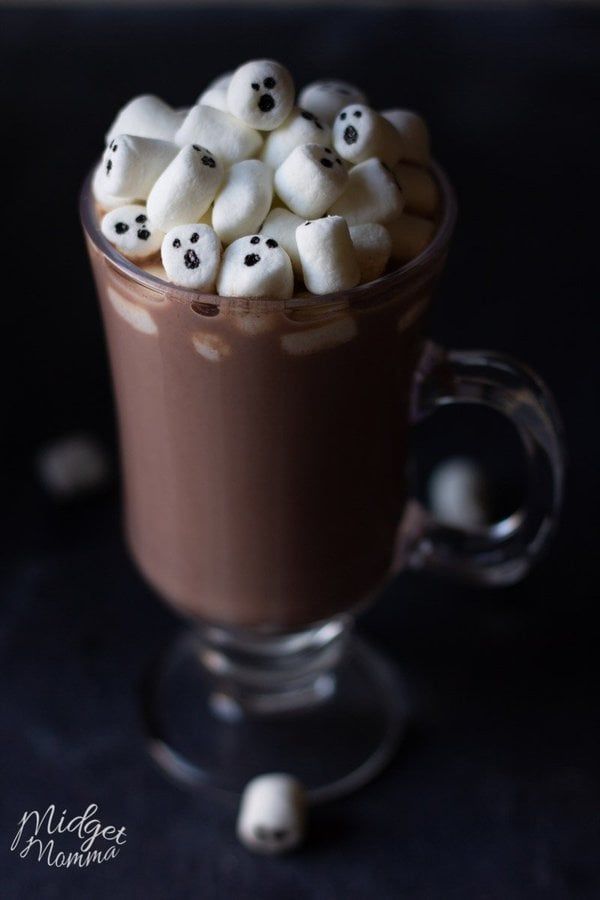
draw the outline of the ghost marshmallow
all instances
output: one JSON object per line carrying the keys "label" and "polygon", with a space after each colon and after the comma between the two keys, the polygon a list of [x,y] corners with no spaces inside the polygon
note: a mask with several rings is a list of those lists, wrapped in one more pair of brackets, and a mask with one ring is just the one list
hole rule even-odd
{"label": "ghost marshmallow", "polygon": [[104,212],[123,206],[134,204],[136,200],[141,199],[136,197],[127,197],[117,196],[106,190],[103,165],[101,162],[95,170],[92,181],[92,190],[95,200]]}
{"label": "ghost marshmallow", "polygon": [[399,132],[403,140],[403,160],[423,165],[428,165],[430,160],[430,140],[427,126],[422,118],[417,114],[409,110],[397,109],[391,109],[381,113]]}
{"label": "ghost marshmallow", "polygon": [[295,148],[275,172],[274,183],[277,194],[294,213],[305,218],[318,218],[326,212],[343,192],[348,182],[348,174],[340,158],[329,147],[322,147],[316,144],[306,144]]}
{"label": "ghost marshmallow", "polygon": [[310,111],[325,123],[331,124],[339,111],[349,104],[367,104],[367,99],[363,92],[352,84],[338,80],[320,80],[305,86],[298,97],[298,105]]}
{"label": "ghost marshmallow", "polygon": [[119,134],[111,140],[105,150],[101,164],[102,178],[101,187],[115,195],[133,197],[146,200],[153,185],[159,176],[178,153],[178,146],[172,142],[123,134]]}
{"label": "ghost marshmallow", "polygon": [[304,281],[308,290],[315,294],[326,294],[355,287],[360,282],[360,269],[347,224],[344,219],[338,216],[330,216],[303,223],[296,229],[296,237],[302,268]]}
{"label": "ghost marshmallow", "polygon": [[224,252],[217,282],[217,291],[220,296],[234,297],[288,299],[292,296],[294,283],[292,267],[289,257],[276,240],[267,235],[256,235],[241,238],[232,243]]}
{"label": "ghost marshmallow", "polygon": [[391,254],[391,239],[388,231],[382,224],[372,222],[350,226],[349,230],[360,270],[360,283],[367,283],[379,277],[385,270]]}
{"label": "ghost marshmallow", "polygon": [[221,161],[224,166],[228,166],[240,160],[256,156],[262,147],[262,138],[257,131],[227,112],[205,105],[197,105],[191,108],[185,120],[175,136],[175,141],[180,147],[193,142],[209,148]]}
{"label": "ghost marshmallow", "polygon": [[296,107],[281,126],[267,134],[261,155],[261,159],[275,170],[296,147],[306,143],[328,146],[331,142],[331,132],[329,126],[324,124],[312,112]]}
{"label": "ghost marshmallow", "polygon": [[243,791],[237,823],[237,833],[240,840],[248,849],[265,854],[277,854],[288,851],[296,847],[302,842],[304,835],[307,805],[305,791],[299,782],[290,775],[274,773],[259,776],[251,780]]}
{"label": "ghost marshmallow", "polygon": [[253,60],[239,67],[234,73],[228,86],[227,99],[229,111],[236,117],[248,125],[259,130],[270,131],[282,124],[289,114],[294,103],[295,91],[293,80],[287,69],[273,60]]}
{"label": "ghost marshmallow", "polygon": [[112,244],[125,256],[133,260],[142,260],[154,255],[160,248],[164,233],[152,223],[146,208],[140,205],[127,205],[108,212],[103,218],[101,224],[101,231],[108,241]]}
{"label": "ghost marshmallow", "polygon": [[134,98],[130,101],[120,110],[108,131],[105,138],[107,144],[119,134],[126,134],[169,141],[173,141],[176,132],[183,122],[187,111],[175,110],[161,99],[153,95],[142,95]]}
{"label": "ghost marshmallow", "polygon": [[212,218],[212,226],[226,245],[238,238],[252,233],[258,230],[270,208],[272,199],[272,173],[269,167],[259,160],[243,160],[233,165],[228,171],[213,205]]}
{"label": "ghost marshmallow", "polygon": [[213,200],[223,177],[222,166],[210,151],[196,144],[191,144],[182,148],[155,183],[148,197],[147,205],[150,218],[165,232],[177,225],[198,221],[206,211]]}
{"label": "ghost marshmallow", "polygon": [[403,141],[398,131],[389,121],[366,105],[353,104],[345,107],[337,116],[333,125],[333,142],[338,155],[352,163],[359,163],[371,157],[377,157],[389,167],[393,167],[403,155]]}
{"label": "ghost marshmallow", "polygon": [[177,226],[169,231],[162,240],[161,255],[164,268],[170,281],[179,286],[213,294],[221,256],[221,246],[218,236],[209,225],[193,223]]}
{"label": "ghost marshmallow", "polygon": [[260,231],[275,239],[286,252],[290,258],[295,275],[301,277],[302,269],[296,239],[296,230],[305,220],[285,208],[274,208],[269,213],[264,221]]}
{"label": "ghost marshmallow", "polygon": [[350,225],[371,222],[387,223],[395,220],[401,215],[404,205],[403,193],[398,182],[390,170],[375,157],[355,165],[350,171],[346,190],[330,209],[331,214],[343,216]]}

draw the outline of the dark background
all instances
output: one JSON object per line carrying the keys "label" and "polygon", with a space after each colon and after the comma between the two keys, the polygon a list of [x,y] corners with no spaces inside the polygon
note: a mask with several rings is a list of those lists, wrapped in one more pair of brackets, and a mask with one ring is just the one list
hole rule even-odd
{"label": "dark background", "polygon": [[[0,16],[4,252],[2,310],[3,407],[0,746],[0,896],[10,898],[359,898],[575,898],[599,897],[598,664],[596,549],[597,494],[598,141],[600,15],[592,9],[425,11],[260,10],[169,11],[3,12]],[[118,107],[136,93],[156,92],[175,105],[191,104],[209,79],[249,58],[270,55],[287,63],[299,85],[316,77],[341,76],[364,86],[375,107],[405,105],[420,110],[430,122],[435,151],[454,181],[460,200],[460,220],[433,323],[433,337],[451,346],[490,346],[527,360],[549,382],[564,416],[570,457],[565,514],[557,539],[544,563],[519,587],[486,592],[405,574],[395,581],[362,623],[363,630],[404,667],[417,711],[410,736],[390,771],[358,795],[316,811],[308,845],[298,855],[273,861],[250,856],[234,839],[234,810],[169,786],[144,757],[138,706],[139,682],[147,665],[181,625],[142,583],[128,560],[120,537],[117,486],[98,497],[61,507],[46,496],[35,479],[33,458],[42,443],[84,429],[114,448],[112,408],[101,330],[76,213],[77,190]],[[117,860],[86,870],[56,870],[8,852],[22,812],[54,804],[74,814],[96,801],[104,821],[127,827],[128,841]],[[492,416],[442,413],[416,438],[422,482],[432,462],[451,452],[479,452],[505,504],[519,494],[520,465],[514,436]]]}

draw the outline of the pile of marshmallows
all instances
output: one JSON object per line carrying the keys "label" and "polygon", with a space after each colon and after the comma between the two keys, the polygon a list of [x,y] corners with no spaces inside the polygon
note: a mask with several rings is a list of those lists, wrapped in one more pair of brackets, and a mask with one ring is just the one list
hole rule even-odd
{"label": "pile of marshmallows", "polygon": [[106,149],[93,178],[94,197],[105,214],[100,225],[104,236],[125,256],[142,264],[160,251],[167,278],[178,286],[230,297],[290,299],[296,282],[303,282],[309,292],[320,295],[351,288],[381,276],[392,258],[401,264],[417,255],[431,240],[438,201],[437,185],[429,170],[429,138],[425,122],[413,112],[395,109],[380,114],[368,106],[363,92],[341,81],[320,81],[303,88],[296,107],[294,82],[285,67],[272,60],[255,60],[214,81],[190,110],[175,110],[154,95],[135,97],[119,112],[108,133]]}

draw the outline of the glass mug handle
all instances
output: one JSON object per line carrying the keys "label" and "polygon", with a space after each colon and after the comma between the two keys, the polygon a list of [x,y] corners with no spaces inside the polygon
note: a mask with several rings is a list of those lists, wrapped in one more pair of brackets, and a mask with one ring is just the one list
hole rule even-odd
{"label": "glass mug handle", "polygon": [[406,567],[454,575],[478,585],[497,586],[512,584],[525,576],[545,548],[557,522],[562,501],[565,464],[561,422],[551,394],[538,376],[524,365],[498,352],[473,350],[448,352],[428,342],[416,373],[413,389],[411,419],[413,423],[424,419],[440,407],[457,404],[479,404],[500,412],[514,425],[522,441],[527,465],[526,497],[522,507],[503,520],[481,529],[467,531],[442,525],[416,500],[409,500],[400,529],[394,568]]}

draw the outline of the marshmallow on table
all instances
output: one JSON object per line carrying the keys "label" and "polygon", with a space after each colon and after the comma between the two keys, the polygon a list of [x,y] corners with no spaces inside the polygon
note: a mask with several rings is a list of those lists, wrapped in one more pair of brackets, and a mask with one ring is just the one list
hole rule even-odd
{"label": "marshmallow on table", "polygon": [[298,105],[312,112],[326,123],[331,124],[339,111],[344,107],[351,103],[367,104],[367,99],[363,92],[353,85],[339,80],[320,80],[303,87],[298,99]]}
{"label": "marshmallow on table", "polygon": [[221,256],[221,244],[215,231],[208,225],[192,223],[174,227],[165,236],[162,243],[161,252],[162,263],[169,280],[179,286],[213,294]]}
{"label": "marshmallow on table", "polygon": [[233,74],[227,90],[227,102],[229,110],[233,115],[251,127],[261,130],[270,131],[282,124],[289,114],[294,103],[295,89],[291,75],[286,68],[276,61],[267,60],[253,60],[242,65]]}
{"label": "marshmallow on table", "polygon": [[106,134],[106,141],[107,145],[117,134],[125,134],[170,141],[174,141],[174,136],[186,116],[187,111],[175,110],[158,97],[151,95],[142,95],[132,99],[120,110]]}
{"label": "marshmallow on table", "polygon": [[427,247],[434,235],[436,229],[434,224],[431,220],[405,213],[398,220],[387,225],[392,242],[392,257],[400,262],[407,262],[415,258]]}
{"label": "marshmallow on table", "polygon": [[404,198],[403,193],[394,175],[379,159],[370,158],[354,166],[349,172],[348,185],[345,191],[331,207],[330,212],[335,215],[343,216],[350,225],[377,222],[384,224],[396,220],[401,214],[404,207]]}
{"label": "marshmallow on table", "polygon": [[343,192],[348,182],[348,174],[341,161],[330,148],[312,144],[305,144],[295,148],[275,172],[274,183],[277,194],[294,213],[305,218],[318,218],[326,212]]}
{"label": "marshmallow on table", "polygon": [[197,221],[207,210],[215,196],[223,176],[222,166],[210,151],[197,144],[191,144],[183,147],[155,183],[148,197],[147,205],[150,218],[165,232],[177,225]]}
{"label": "marshmallow on table", "polygon": [[284,208],[277,207],[270,210],[259,231],[275,239],[287,253],[291,261],[294,273],[301,277],[302,269],[296,239],[296,229],[304,222],[303,218]]}
{"label": "marshmallow on table", "polygon": [[119,207],[133,204],[137,200],[142,198],[132,197],[124,197],[116,196],[105,190],[104,166],[100,163],[95,170],[92,181],[92,192],[95,199],[103,211],[108,211]]}
{"label": "marshmallow on table", "polygon": [[303,223],[296,229],[296,239],[302,267],[304,282],[308,290],[315,294],[325,294],[353,288],[360,282],[360,269],[346,220],[338,216],[330,216]]}
{"label": "marshmallow on table", "polygon": [[209,148],[211,152],[217,156],[225,167],[243,159],[256,156],[262,146],[262,138],[257,131],[227,112],[204,105],[196,105],[190,109],[185,120],[175,135],[175,141],[180,147],[193,142]]}
{"label": "marshmallow on table", "polygon": [[196,104],[205,105],[228,113],[227,96],[227,90],[233,73],[229,72],[213,80],[208,86],[200,95]]}
{"label": "marshmallow on table", "polygon": [[123,134],[113,137],[105,150],[101,164],[102,169],[101,184],[103,189],[115,195],[146,199],[154,183],[162,172],[178,153],[178,146],[172,142]]}
{"label": "marshmallow on table", "polygon": [[394,175],[403,192],[406,210],[420,215],[427,218],[434,215],[438,206],[438,188],[435,180],[428,170],[420,166],[406,164],[402,162],[397,165],[394,170]]}
{"label": "marshmallow on table", "polygon": [[323,124],[312,112],[295,107],[281,126],[267,134],[261,155],[261,159],[272,168],[277,168],[296,147],[308,143],[328,146],[331,142],[331,132],[329,126]]}
{"label": "marshmallow on table", "polygon": [[271,169],[261,161],[252,159],[235,163],[228,171],[214,202],[212,213],[212,226],[224,243],[228,244],[240,237],[256,232],[270,209],[273,191]]}
{"label": "marshmallow on table", "polygon": [[307,801],[304,789],[300,783],[290,775],[279,773],[257,776],[247,784],[242,795],[237,823],[237,836],[248,849],[265,854],[277,854],[288,851],[298,846],[303,841],[305,826]]}
{"label": "marshmallow on table", "polygon": [[389,167],[393,167],[403,155],[403,140],[396,128],[386,119],[368,106],[359,104],[352,104],[343,108],[337,115],[333,124],[333,142],[338,155],[352,163],[359,163],[371,157],[377,157]]}
{"label": "marshmallow on table", "polygon": [[355,251],[361,274],[360,283],[367,283],[379,277],[384,272],[390,257],[392,245],[391,238],[385,226],[378,223],[367,223],[350,226],[350,235]]}
{"label": "marshmallow on table", "polygon": [[294,279],[290,260],[286,252],[279,246],[277,241],[269,236],[257,234],[243,237],[233,242],[224,252],[217,282],[217,291],[219,295],[229,297],[288,299],[293,296]]}
{"label": "marshmallow on table", "polygon": [[147,258],[156,253],[162,244],[163,232],[155,226],[150,217],[146,207],[136,204],[115,208],[106,214],[101,221],[101,230],[106,239],[111,243],[125,256],[133,260],[139,260]]}
{"label": "marshmallow on table", "polygon": [[428,129],[424,120],[417,114],[409,110],[397,109],[382,111],[381,115],[395,127],[402,137],[404,147],[403,160],[423,165],[428,165],[430,160],[430,141]]}

